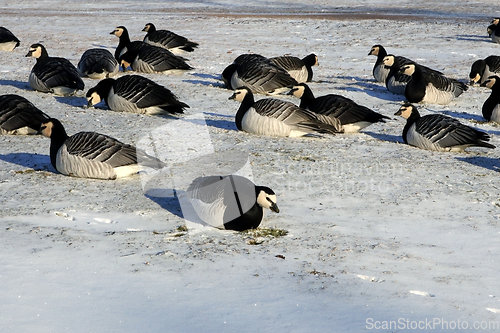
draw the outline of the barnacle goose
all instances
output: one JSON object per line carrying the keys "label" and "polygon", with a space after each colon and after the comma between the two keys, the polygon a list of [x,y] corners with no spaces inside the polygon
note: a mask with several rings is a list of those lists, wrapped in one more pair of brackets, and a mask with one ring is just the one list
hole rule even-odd
{"label": "barnacle goose", "polygon": [[[377,81],[386,84],[386,79],[389,73],[390,69],[385,67],[383,60],[388,54],[384,47],[381,45],[373,45],[368,55],[373,55],[377,57],[377,59],[374,65],[372,72],[374,77]],[[403,56],[395,56],[398,61],[400,66],[408,64],[412,64],[417,63]],[[424,72],[434,72],[438,74],[443,74],[440,72],[425,66],[420,65]]]}
{"label": "barnacle goose", "polygon": [[392,93],[400,95],[404,95],[405,93],[406,84],[411,80],[411,76],[400,73],[400,65],[397,57],[393,55],[387,55],[383,60],[384,67],[389,69],[389,72],[386,78],[385,84],[387,89]]}
{"label": "barnacle goose", "polygon": [[309,110],[340,122],[341,126],[341,130],[345,133],[356,133],[360,130],[376,122],[385,122],[385,119],[391,119],[364,106],[358,104],[349,98],[335,94],[330,94],[318,97],[315,97],[309,86],[303,82],[293,87],[289,93],[291,95],[300,98],[301,102],[299,107]]}
{"label": "barnacle goose", "polygon": [[478,83],[480,84],[485,82],[490,76],[496,75],[500,75],[500,56],[491,55],[485,58],[486,59],[481,59],[476,61],[472,64],[471,69],[469,76],[471,81],[470,82],[471,85]]}
{"label": "barnacle goose", "polygon": [[8,29],[4,27],[0,27],[0,50],[3,51],[12,51],[17,47],[20,45],[20,40]]}
{"label": "barnacle goose", "polygon": [[88,90],[86,95],[89,107],[97,104],[104,100],[107,105],[111,110],[144,114],[179,113],[183,113],[184,109],[189,107],[186,103],[180,102],[174,94],[164,86],[160,85],[149,79],[139,75],[126,75],[116,79],[112,78],[103,79],[94,87]]}
{"label": "barnacle goose", "polygon": [[26,57],[32,57],[36,58],[36,62],[29,76],[29,85],[35,90],[43,92],[48,92],[63,96],[69,96],[75,94],[76,90],[84,90],[84,83],[80,76],[75,66],[67,59],[58,57],[50,57],[47,52],[45,47],[41,44],[36,43],[30,46],[29,52],[26,55]]}
{"label": "barnacle goose", "polygon": [[445,105],[450,103],[455,98],[459,96],[468,89],[468,86],[458,80],[450,78],[434,73],[423,73],[419,65],[415,64],[410,64],[401,66],[400,73],[410,75],[411,79],[407,84],[405,90],[405,96],[408,102],[413,103],[425,102]]}
{"label": "barnacle goose", "polygon": [[59,119],[50,118],[42,124],[40,130],[41,134],[51,139],[50,148],[50,157],[51,163],[56,170],[62,174],[82,178],[113,179],[127,177],[140,171],[140,166],[159,169],[166,165],[162,162],[131,145],[123,143],[113,138],[106,135],[94,132],[79,132],[69,137]]}
{"label": "barnacle goose", "polygon": [[280,213],[276,201],[276,195],[274,191],[268,187],[255,185],[252,181],[244,177],[236,175],[229,175],[227,176],[209,176],[196,178],[190,185],[186,194],[189,201],[200,219],[204,222],[217,228],[229,230],[242,231],[257,228],[261,223],[264,217],[264,208],[272,210],[273,212]]}
{"label": "barnacle goose", "polygon": [[147,23],[143,29],[147,33],[143,41],[149,44],[165,48],[175,54],[181,54],[185,52],[193,52],[199,45],[199,44],[188,40],[188,39],[173,32],[168,30],[157,30],[153,23]]}
{"label": "barnacle goose", "polygon": [[493,42],[498,43],[500,43],[500,25],[498,24],[491,24],[487,29],[487,31]]}
{"label": "barnacle goose", "polygon": [[130,66],[134,71],[146,73],[164,72],[168,70],[188,70],[193,68],[186,63],[184,58],[175,55],[166,49],[146,43],[142,41],[131,41],[129,35],[128,30],[123,26],[119,26],[110,33],[119,37],[119,43],[115,51],[115,57],[125,71]]}
{"label": "barnacle goose", "polygon": [[255,102],[252,90],[244,86],[234,90],[234,94],[228,98],[241,102],[241,104],[236,114],[235,122],[238,129],[249,133],[262,135],[292,137],[297,137],[312,133],[324,133],[333,134],[341,132],[341,126],[338,120],[323,116],[299,107],[292,103],[274,98],[266,98]]}
{"label": "barnacle goose", "polygon": [[395,114],[401,116],[407,120],[403,130],[402,136],[405,143],[419,148],[436,151],[445,151],[460,152],[471,146],[490,148],[495,148],[495,146],[485,142],[490,140],[490,136],[486,133],[465,125],[461,123],[456,119],[440,114],[432,114],[421,117],[416,107],[406,102]]}
{"label": "barnacle goose", "polygon": [[274,94],[286,91],[290,87],[298,83],[287,71],[271,62],[268,58],[257,54],[244,54],[237,57],[222,73],[222,78],[227,88],[233,90],[241,86],[248,87],[253,93],[268,94]]}
{"label": "barnacle goose", "polygon": [[93,48],[85,51],[82,55],[77,65],[77,68],[81,76],[88,77],[94,79],[101,79],[115,76],[119,70],[119,66],[118,62],[111,53],[111,52],[105,49],[99,48]]}
{"label": "barnacle goose", "polygon": [[144,73],[171,73],[177,71],[186,71],[194,68],[186,63],[184,58],[175,55],[171,52],[169,50],[151,45],[145,44],[138,49],[130,50],[120,55],[119,62],[125,72],[129,66],[134,71]]}
{"label": "barnacle goose", "polygon": [[494,121],[500,124],[500,77],[495,75],[496,76],[491,76],[486,79],[480,86],[491,88],[491,95],[487,98],[482,107],[482,113],[485,119],[489,121]]}
{"label": "barnacle goose", "polygon": [[21,96],[13,94],[0,95],[0,134],[15,134],[19,135],[30,134],[35,134],[39,131],[41,124],[49,118],[49,116],[37,108],[27,99]]}
{"label": "barnacle goose", "polygon": [[269,59],[271,62],[279,66],[285,70],[299,83],[312,82],[313,73],[312,66],[319,65],[318,58],[315,54],[311,54],[301,59],[293,56],[282,56],[270,58]]}

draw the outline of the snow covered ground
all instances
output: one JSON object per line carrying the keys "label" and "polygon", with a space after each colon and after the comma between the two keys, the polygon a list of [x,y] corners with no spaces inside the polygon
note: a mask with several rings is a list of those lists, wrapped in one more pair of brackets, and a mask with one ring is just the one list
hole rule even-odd
{"label": "snow covered ground", "polygon": [[[41,109],[62,121],[70,135],[83,130],[97,131],[146,148],[153,132],[165,136],[166,159],[180,156],[169,177],[162,174],[144,186],[140,176],[114,181],[69,178],[55,172],[49,161],[49,140],[40,136],[0,136],[0,332],[309,332],[500,331],[500,286],[498,282],[500,198],[498,180],[500,150],[472,149],[464,154],[427,152],[402,144],[403,119],[392,116],[404,100],[374,81],[371,72],[375,58],[367,55],[372,45],[383,44],[390,53],[406,56],[466,82],[472,62],[490,55],[500,55],[500,45],[492,43],[485,33],[488,23],[500,10],[491,10],[491,1],[434,2],[336,1],[261,1],[235,5],[233,1],[155,1],[45,1],[0,1],[1,23],[21,39],[22,45],[12,53],[1,53],[0,92],[23,95]],[[127,26],[133,39],[143,39],[142,27],[149,21],[199,42],[201,47],[187,57],[194,70],[181,75],[148,75],[168,88],[190,107],[182,117],[157,117],[118,113],[101,108],[85,109],[85,97],[57,97],[32,91],[27,82],[35,59],[23,57],[32,43],[43,42],[50,55],[66,57],[76,65],[83,51],[94,46],[114,50],[118,38],[109,34],[117,25]],[[219,74],[237,55],[252,52],[268,56],[317,54],[320,60],[311,87],[317,96],[338,92],[394,119],[372,126],[360,134],[298,139],[259,137],[236,131],[233,119],[239,103],[227,99],[233,93],[223,88]],[[197,228],[184,229],[181,206],[170,189],[183,190],[182,183],[192,175],[237,171],[245,165],[255,182],[275,189],[281,213],[268,213],[262,227],[288,231],[286,236],[272,237]],[[450,105],[419,105],[420,113],[443,113],[490,133],[493,144],[500,146],[500,127],[483,121],[480,108],[490,92],[487,88],[473,87]],[[215,151],[209,164],[196,158],[199,151],[208,152]],[[97,82],[84,79],[87,90]]]}

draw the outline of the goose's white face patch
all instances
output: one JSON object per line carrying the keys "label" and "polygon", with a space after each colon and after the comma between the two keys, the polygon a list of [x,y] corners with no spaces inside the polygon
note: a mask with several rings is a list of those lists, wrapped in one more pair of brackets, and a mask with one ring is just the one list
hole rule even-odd
{"label": "goose's white face patch", "polygon": [[101,98],[97,92],[94,92],[90,95],[92,96],[87,97],[88,105],[89,106],[93,106],[101,102]]}
{"label": "goose's white face patch", "polygon": [[113,32],[114,35],[118,37],[120,37],[123,33],[123,29],[121,28],[116,28]]}
{"label": "goose's white face patch", "polygon": [[315,56],[315,62],[313,66],[318,66],[319,65],[319,61],[317,56]]}
{"label": "goose's white face patch", "polygon": [[486,82],[485,80],[484,86],[491,89],[496,82],[496,79],[494,78],[488,78]]}
{"label": "goose's white face patch", "polygon": [[257,204],[258,204],[262,207],[267,209],[271,209],[271,206],[276,205],[276,195],[269,194],[263,191],[260,191],[257,198]]}
{"label": "goose's white face patch", "polygon": [[400,116],[406,119],[407,119],[411,116],[412,112],[412,107],[410,106],[404,106],[400,108],[399,111]]}
{"label": "goose's white face patch", "polygon": [[379,52],[379,47],[373,47],[370,52],[370,55],[373,55],[378,56]]}
{"label": "goose's white face patch", "polygon": [[42,52],[42,51],[40,47],[35,47],[37,48],[30,48],[29,51],[30,56],[35,58],[39,58],[41,56]]}
{"label": "goose's white face patch", "polygon": [[292,92],[293,96],[300,98],[303,96],[305,89],[303,86],[295,86],[292,88]]}
{"label": "goose's white face patch", "polygon": [[404,74],[412,76],[415,71],[415,66],[412,64],[408,65],[407,65],[403,67],[402,66],[403,71],[403,75]]}
{"label": "goose's white face patch", "polygon": [[471,78],[471,82],[474,83],[476,83],[480,81],[481,77],[481,76],[478,72],[474,78]]}
{"label": "goose's white face patch", "polygon": [[53,127],[53,123],[51,122],[46,122],[41,125],[41,134],[46,137],[49,138],[51,137],[51,135]]}
{"label": "goose's white face patch", "polygon": [[148,32],[150,30],[151,26],[148,24],[146,24],[143,30],[143,31]]}
{"label": "goose's white face patch", "polygon": [[383,60],[383,64],[389,67],[391,67],[394,63],[394,57],[392,56],[385,56]]}
{"label": "goose's white face patch", "polygon": [[242,102],[244,99],[247,93],[247,90],[243,89],[239,89],[235,90],[235,91],[233,95],[234,97],[233,99],[239,102]]}

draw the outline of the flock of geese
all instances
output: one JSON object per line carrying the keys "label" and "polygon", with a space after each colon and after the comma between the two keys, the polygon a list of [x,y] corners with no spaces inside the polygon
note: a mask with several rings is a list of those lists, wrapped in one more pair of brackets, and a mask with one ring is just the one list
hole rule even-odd
{"label": "flock of geese", "polygon": [[[142,41],[132,41],[125,26],[116,27],[111,33],[120,39],[114,55],[102,48],[93,48],[84,52],[76,66],[64,58],[50,56],[44,45],[37,43],[30,46],[27,56],[37,58],[29,77],[29,84],[34,90],[61,96],[70,96],[86,89],[82,77],[100,80],[95,86],[87,90],[86,95],[89,108],[104,101],[110,110],[153,115],[165,113],[181,114],[190,106],[179,100],[169,89],[140,74],[187,71],[193,69],[183,55],[196,50],[198,44],[167,30],[158,30],[151,22],[142,29],[146,34]],[[302,58],[291,56],[268,58],[258,54],[244,54],[237,57],[220,75],[225,87],[235,92],[228,98],[241,102],[234,119],[238,130],[259,135],[297,137],[312,134],[356,133],[370,125],[390,118],[341,95],[332,94],[316,97],[307,83],[313,80],[313,66],[318,65],[318,58],[314,53]],[[402,134],[405,143],[424,149],[439,151],[461,151],[472,146],[493,148],[488,134],[445,115],[432,114],[421,117],[414,103],[448,104],[469,89],[466,84],[407,58],[387,53],[383,45],[374,45],[368,53],[377,57],[373,70],[375,80],[384,84],[390,92],[404,96],[406,101],[395,114],[404,117],[407,121]],[[50,139],[50,160],[54,168],[62,174],[77,177],[104,179],[114,179],[129,176],[139,171],[139,163],[158,170],[166,165],[162,161],[131,145],[123,143],[107,135],[93,132],[81,132],[69,136],[61,122],[40,110],[24,97],[14,94],[0,95],[0,134],[42,134]],[[202,177],[195,179],[186,193],[201,220],[215,227],[239,231],[259,227],[264,215],[264,208],[279,212],[274,191],[268,187],[256,185],[246,178],[234,175]],[[500,122],[500,56],[491,56],[472,63],[469,83],[491,88],[491,95],[484,103],[482,111],[486,120]],[[7,29],[0,26],[0,51],[13,51],[21,42]],[[275,95],[285,93],[301,99],[299,105],[273,97],[255,100],[254,94]],[[495,18],[487,31],[494,42],[500,42],[499,18]],[[120,70],[135,73],[116,77]]]}

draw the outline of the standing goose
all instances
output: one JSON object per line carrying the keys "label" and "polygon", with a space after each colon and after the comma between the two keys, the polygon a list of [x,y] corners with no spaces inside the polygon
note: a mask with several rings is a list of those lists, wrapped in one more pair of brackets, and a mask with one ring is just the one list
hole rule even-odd
{"label": "standing goose", "polygon": [[242,102],[236,114],[235,121],[236,125],[239,130],[254,134],[274,136],[293,137],[298,137],[313,133],[324,133],[333,134],[341,132],[341,126],[339,121],[331,118],[319,115],[313,112],[299,107],[289,102],[272,98],[262,99],[255,103],[252,91],[246,87],[241,87],[235,90],[233,95],[228,98],[234,100]]}
{"label": "standing goose", "polygon": [[401,116],[407,120],[406,124],[403,130],[402,136],[405,143],[423,149],[438,151],[442,151],[463,152],[466,148],[474,146],[489,148],[495,148],[495,146],[485,142],[490,140],[490,136],[486,133],[465,125],[453,118],[439,114],[432,114],[421,117],[416,107],[406,102],[395,114]]}
{"label": "standing goose", "polygon": [[405,90],[407,83],[411,80],[411,76],[400,73],[400,65],[397,57],[393,55],[389,55],[384,57],[383,62],[384,66],[390,70],[386,78],[385,84],[387,89],[394,94],[403,95],[405,94]]}
{"label": "standing goose", "polygon": [[89,107],[97,104],[104,100],[108,107],[113,111],[137,113],[142,114],[183,113],[184,109],[189,107],[186,103],[180,102],[174,94],[164,86],[160,85],[149,79],[138,75],[126,75],[115,79],[111,78],[103,79],[94,87],[89,90],[86,95]]}
{"label": "standing goose", "polygon": [[268,58],[260,55],[246,54],[236,58],[234,62],[225,69],[222,74],[222,78],[228,89],[235,89],[242,86],[250,88],[253,93],[268,94],[275,94],[286,90],[290,87],[298,83],[287,71],[271,62]]}
{"label": "standing goose", "polygon": [[166,49],[170,51],[175,54],[181,54],[187,52],[193,52],[199,45],[199,44],[188,40],[188,39],[173,32],[168,30],[157,30],[153,23],[147,23],[143,29],[147,33],[143,41],[152,45],[158,46]]}
{"label": "standing goose", "polygon": [[57,119],[51,118],[42,124],[40,130],[43,135],[51,139],[50,150],[50,158],[52,166],[59,172],[65,175],[84,178],[107,179],[115,179],[130,176],[140,171],[140,166],[148,167],[158,169],[164,167],[164,163],[129,144],[125,144],[113,138],[106,135],[93,132],[81,132],[77,133],[72,136],[68,136],[62,124]]}
{"label": "standing goose", "polygon": [[123,26],[119,26],[110,33],[119,37],[119,43],[115,52],[115,57],[125,71],[129,66],[135,71],[145,73],[149,73],[162,72],[174,69],[184,70],[193,69],[186,63],[184,58],[175,55],[166,49],[146,43],[142,41],[131,41],[129,35],[128,30]]}
{"label": "standing goose", "polygon": [[49,92],[57,95],[66,96],[74,95],[77,90],[84,90],[84,84],[75,66],[68,59],[57,57],[50,57],[42,44],[32,44],[26,57],[36,57],[36,62],[29,76],[29,85],[35,90],[43,92]]}
{"label": "standing goose", "polygon": [[305,82],[293,87],[289,93],[291,95],[300,98],[301,102],[299,106],[336,121],[340,122],[342,131],[346,133],[356,133],[360,130],[376,122],[385,122],[385,119],[391,119],[364,106],[360,105],[348,98],[340,95],[330,94],[318,97],[315,97],[309,86]]}
{"label": "standing goose", "polygon": [[486,79],[480,86],[491,88],[491,95],[487,98],[482,107],[482,113],[484,117],[487,121],[494,121],[500,123],[500,76],[491,76]]}
{"label": "standing goose", "polygon": [[425,102],[444,105],[450,103],[455,98],[459,96],[468,89],[467,85],[455,79],[450,78],[434,73],[423,73],[419,65],[415,64],[401,66],[400,73],[410,75],[411,79],[407,84],[405,90],[405,96],[408,102],[413,103]]}
{"label": "standing goose", "polygon": [[264,208],[272,210],[273,212],[280,213],[276,201],[276,196],[274,191],[268,187],[262,186],[257,186],[250,180],[244,177],[235,175],[227,176],[212,176],[196,178],[189,187],[186,194],[189,201],[200,219],[204,222],[217,228],[229,230],[241,231],[257,228],[261,223],[264,217]]}
{"label": "standing goose", "polygon": [[14,94],[0,95],[0,134],[15,134],[20,135],[31,134],[35,134],[39,131],[41,124],[49,118],[49,116],[40,110],[24,97]]}
{"label": "standing goose", "polygon": [[0,27],[0,50],[3,51],[12,51],[17,47],[20,45],[20,40],[8,29],[4,27]]}
{"label": "standing goose", "polygon": [[81,76],[85,76],[94,79],[101,79],[115,76],[119,70],[119,65],[117,60],[113,56],[110,51],[100,48],[93,48],[85,51],[82,55],[77,65],[77,68]]}
{"label": "standing goose", "polygon": [[[373,55],[377,57],[377,59],[374,65],[372,72],[374,77],[377,81],[385,84],[387,77],[389,73],[390,69],[385,67],[383,60],[388,54],[384,47],[381,45],[374,45],[371,49],[368,55]],[[400,66],[411,64],[417,63],[405,57],[401,56],[395,56],[398,61]],[[442,74],[441,72],[437,71],[425,66],[420,65],[424,72],[434,72],[438,74]]]}
{"label": "standing goose", "polygon": [[315,54],[311,54],[301,59],[293,56],[283,56],[270,58],[269,60],[273,63],[279,66],[289,73],[298,83],[312,82],[313,73],[312,66],[318,65],[318,58]]}
{"label": "standing goose", "polygon": [[476,83],[482,84],[491,76],[496,75],[500,75],[500,56],[491,55],[484,59],[481,59],[474,62],[471,67],[471,71],[469,75],[470,79],[470,84],[472,85]]}

